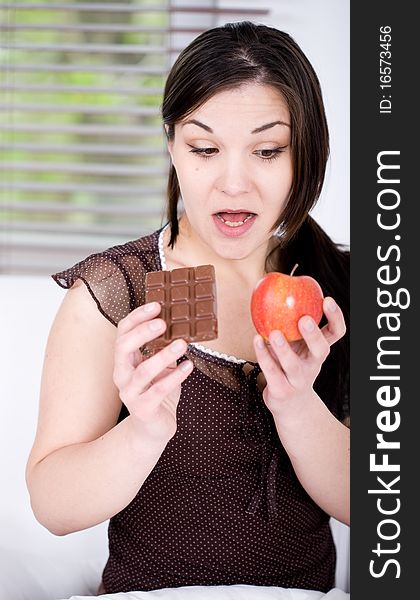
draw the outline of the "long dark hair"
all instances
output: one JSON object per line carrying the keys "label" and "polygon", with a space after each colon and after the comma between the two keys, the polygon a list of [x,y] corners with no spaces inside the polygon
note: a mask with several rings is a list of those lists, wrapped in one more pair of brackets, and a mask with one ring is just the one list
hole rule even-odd
{"label": "long dark hair", "polygon": [[[244,21],[207,30],[197,37],[180,53],[166,80],[162,108],[163,123],[168,140],[173,140],[175,133],[175,126],[217,93],[249,83],[268,85],[277,89],[287,102],[291,120],[291,146],[293,169],[293,178],[289,200],[272,229],[281,228],[279,243],[266,258],[266,271],[281,270],[289,272],[297,262],[300,274],[310,275],[319,281],[325,295],[333,296],[343,311],[347,326],[349,322],[349,252],[339,245],[334,243],[309,214],[318,199],[322,188],[329,151],[329,135],[319,81],[310,62],[290,35],[271,27]],[[333,346],[316,382],[316,390],[341,421],[348,416],[348,388],[349,332]],[[167,217],[171,225],[171,236],[169,244],[172,248],[179,233],[178,220],[178,204],[180,189],[175,168],[171,165],[168,179],[167,194]]]}

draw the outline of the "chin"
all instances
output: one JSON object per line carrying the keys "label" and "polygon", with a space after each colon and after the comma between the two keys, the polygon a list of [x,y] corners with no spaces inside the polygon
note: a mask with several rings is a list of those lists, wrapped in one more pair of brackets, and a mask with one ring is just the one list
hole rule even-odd
{"label": "chin", "polygon": [[257,249],[258,245],[256,245],[254,240],[252,244],[250,238],[220,240],[219,236],[214,236],[209,232],[208,228],[200,228],[199,236],[204,245],[208,247],[213,254],[221,259],[230,260],[242,260],[248,258]]}
{"label": "chin", "polygon": [[250,249],[244,249],[243,247],[239,248],[223,248],[219,246],[213,249],[216,255],[223,259],[230,260],[242,260],[248,258],[253,251]]}

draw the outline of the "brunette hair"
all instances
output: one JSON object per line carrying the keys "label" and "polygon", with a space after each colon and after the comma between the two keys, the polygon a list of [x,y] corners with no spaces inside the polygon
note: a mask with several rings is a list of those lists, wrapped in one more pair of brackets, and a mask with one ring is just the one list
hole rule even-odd
{"label": "brunette hair", "polygon": [[[279,243],[266,258],[266,271],[281,270],[290,272],[296,262],[300,273],[310,275],[319,281],[325,295],[333,296],[343,311],[347,326],[349,322],[349,252],[330,238],[309,214],[318,199],[322,188],[329,151],[329,136],[319,81],[312,66],[296,42],[286,33],[271,27],[242,21],[207,30],[194,39],[180,54],[171,69],[166,81],[162,107],[163,122],[168,140],[173,140],[175,133],[175,126],[217,93],[250,83],[270,86],[278,90],[287,102],[291,120],[291,145],[293,176],[290,194],[285,207],[273,226],[273,230],[280,229]],[[316,382],[316,390],[340,420],[348,418],[349,378],[349,332],[333,346]],[[167,194],[167,217],[171,225],[171,236],[169,244],[172,248],[178,235],[178,204],[180,189],[175,168],[171,165],[168,179]]]}

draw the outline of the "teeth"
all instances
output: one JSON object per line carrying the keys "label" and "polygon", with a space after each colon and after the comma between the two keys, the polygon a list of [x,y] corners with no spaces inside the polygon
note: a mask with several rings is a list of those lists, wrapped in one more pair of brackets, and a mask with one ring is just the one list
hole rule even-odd
{"label": "teeth", "polygon": [[225,224],[231,227],[238,227],[244,224],[246,222],[244,221],[233,222],[229,221],[223,221],[224,223]]}
{"label": "teeth", "polygon": [[218,218],[225,224],[231,227],[237,227],[241,226],[247,221],[254,216],[253,214],[249,214],[243,221],[238,221],[234,222],[226,220],[223,219],[220,214],[217,214]]}

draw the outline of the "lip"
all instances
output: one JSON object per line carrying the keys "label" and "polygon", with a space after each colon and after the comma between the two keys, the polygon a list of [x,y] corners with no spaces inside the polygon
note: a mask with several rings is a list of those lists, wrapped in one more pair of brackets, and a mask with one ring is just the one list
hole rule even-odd
{"label": "lip", "polygon": [[[236,238],[248,232],[252,227],[257,217],[256,213],[251,213],[255,216],[252,217],[242,225],[237,227],[231,227],[223,223],[223,221],[218,218],[217,213],[212,215],[213,222],[216,228],[224,237]],[[234,213],[237,211],[218,211],[221,212],[227,212]],[[243,210],[237,212],[241,212],[250,212],[245,210],[244,210]]]}

